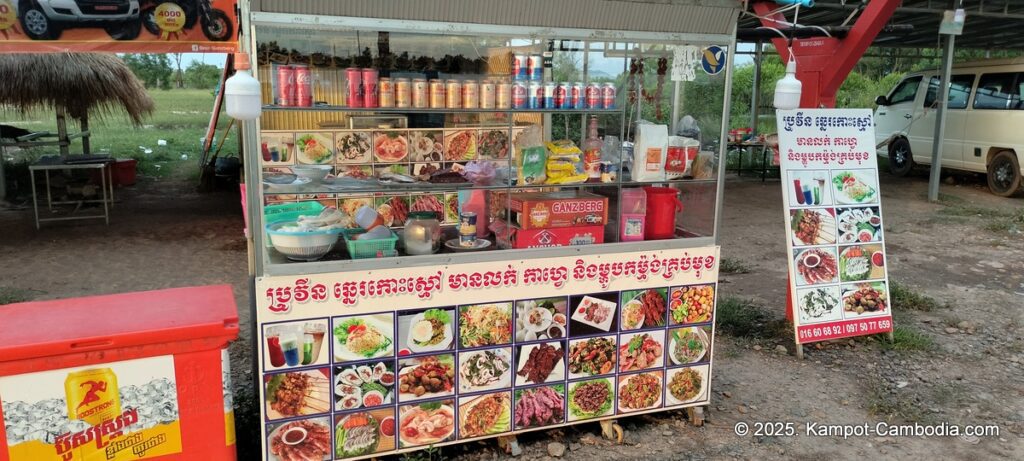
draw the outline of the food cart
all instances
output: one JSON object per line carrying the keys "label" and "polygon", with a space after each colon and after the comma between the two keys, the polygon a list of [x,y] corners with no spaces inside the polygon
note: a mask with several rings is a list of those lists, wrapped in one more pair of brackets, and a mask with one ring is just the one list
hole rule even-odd
{"label": "food cart", "polygon": [[[293,2],[264,0],[241,4],[251,65],[263,86],[263,115],[243,125],[253,286],[264,459],[360,459],[494,437],[510,443],[518,433],[597,421],[610,432],[619,417],[709,404],[719,255],[717,244],[724,172],[715,161],[724,154],[737,1],[615,1]],[[677,121],[688,113],[697,119],[700,134],[680,138]]]}

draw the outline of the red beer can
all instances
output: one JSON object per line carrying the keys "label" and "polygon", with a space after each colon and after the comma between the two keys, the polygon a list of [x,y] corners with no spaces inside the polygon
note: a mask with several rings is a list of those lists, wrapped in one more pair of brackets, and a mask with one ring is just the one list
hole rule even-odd
{"label": "red beer can", "polygon": [[552,108],[564,109],[572,109],[571,105],[567,105],[567,99],[570,84],[568,82],[558,83],[555,89],[554,98],[553,102],[554,104]]}
{"label": "red beer can", "polygon": [[294,70],[291,66],[281,65],[276,67],[277,89],[275,99],[275,104],[281,106],[291,106],[295,95],[295,74]]}
{"label": "red beer can", "polygon": [[513,108],[520,109],[527,108],[528,92],[528,88],[525,82],[521,81],[515,81],[511,87],[511,107]]}
{"label": "red beer can", "polygon": [[571,83],[569,94],[569,99],[571,104],[571,108],[576,109],[581,109],[585,108],[585,104],[583,92],[583,84],[579,82]]}
{"label": "red beer can", "polygon": [[606,109],[615,109],[615,102],[617,94],[617,90],[614,83],[605,83],[602,87],[602,93],[603,107]]}
{"label": "red beer can", "polygon": [[527,72],[529,81],[539,81],[543,80],[543,57],[539,54],[534,55],[530,55],[528,59],[528,68]]}
{"label": "red beer can", "polygon": [[603,93],[600,84],[595,83],[591,83],[585,87],[585,98],[586,108],[591,109],[603,109]]}
{"label": "red beer can", "polygon": [[312,81],[309,67],[304,65],[294,65],[295,83],[295,101],[294,106],[303,107],[310,107],[313,105],[312,96]]}
{"label": "red beer can", "polygon": [[348,106],[354,108],[359,108],[363,107],[364,101],[364,92],[362,82],[362,71],[358,68],[349,68],[345,70],[346,76],[346,90]]}
{"label": "red beer can", "polygon": [[362,69],[362,82],[364,97],[364,107],[369,108],[375,108],[379,106],[378,83],[379,72],[375,69]]}
{"label": "red beer can", "polygon": [[528,78],[529,60],[529,56],[525,54],[516,54],[513,56],[512,69],[512,78],[518,80],[525,80]]}

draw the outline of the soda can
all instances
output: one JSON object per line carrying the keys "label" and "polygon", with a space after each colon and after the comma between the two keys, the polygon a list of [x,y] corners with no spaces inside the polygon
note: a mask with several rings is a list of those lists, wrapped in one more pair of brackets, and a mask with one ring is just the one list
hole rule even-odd
{"label": "soda can", "polygon": [[385,108],[390,108],[395,107],[396,102],[395,99],[394,85],[391,79],[381,77],[378,82],[379,96],[378,98],[380,107]]}
{"label": "soda can", "polygon": [[543,109],[543,85],[539,82],[535,81],[531,81],[528,86],[527,94],[528,102],[527,107],[530,109]]}
{"label": "soda can", "polygon": [[407,108],[411,107],[412,101],[412,84],[410,79],[406,78],[399,78],[394,81],[395,97],[395,107],[402,108]]}
{"label": "soda can", "polygon": [[277,81],[277,91],[275,99],[275,104],[282,106],[290,106],[294,97],[295,91],[295,78],[294,69],[290,66],[282,65],[276,67]]}
{"label": "soda can", "polygon": [[429,108],[429,87],[426,78],[414,78],[412,81],[412,104],[414,108]]}
{"label": "soda can", "polygon": [[312,107],[312,81],[309,67],[304,65],[293,66],[295,82],[295,91],[294,106],[303,107]]}
{"label": "soda can", "polygon": [[569,94],[569,98],[573,109],[585,109],[584,89],[584,85],[580,82],[576,82],[572,84]]}
{"label": "soda can", "polygon": [[558,107],[556,103],[555,95],[558,84],[554,82],[545,82],[543,85],[543,108],[549,109],[553,109]]}
{"label": "soda can", "polygon": [[[495,90],[496,92],[496,107],[502,109],[507,109],[512,107],[513,95],[513,84],[509,82],[504,81],[497,83]],[[521,95],[525,97],[525,87]]]}
{"label": "soda can", "polygon": [[429,108],[444,108],[446,101],[446,89],[445,82],[439,79],[431,79],[429,83]]}
{"label": "soda can", "polygon": [[121,415],[122,409],[116,374],[109,368],[94,368],[69,373],[65,380],[65,394],[69,419],[83,421],[88,424],[95,426]]}
{"label": "soda can", "polygon": [[555,89],[554,102],[554,108],[565,109],[571,109],[572,107],[571,102],[568,97],[568,94],[570,86],[570,82],[562,82],[557,85]]}
{"label": "soda can", "polygon": [[516,81],[510,85],[510,98],[511,108],[519,109],[530,108],[529,98],[530,94],[530,87],[526,82],[520,81]]}
{"label": "soda can", "polygon": [[379,106],[378,95],[378,80],[379,74],[376,69],[362,69],[362,79],[364,99],[364,107],[369,108],[375,108]]}
{"label": "soda can", "polygon": [[445,99],[446,103],[445,107],[450,109],[457,108],[462,108],[462,86],[460,81],[453,79],[446,80],[446,88]]}
{"label": "soda can", "polygon": [[349,68],[345,70],[346,76],[346,91],[348,106],[354,108],[359,108],[363,107],[364,101],[361,69],[357,68]]}
{"label": "soda can", "polygon": [[595,83],[591,83],[585,87],[585,104],[587,109],[603,109],[603,94],[600,84]]}
{"label": "soda can", "polygon": [[601,87],[602,91],[603,109],[615,109],[615,102],[617,94],[617,90],[615,84],[610,82],[606,83]]}
{"label": "soda can", "polygon": [[462,82],[462,107],[468,109],[474,109],[479,108],[480,90],[479,84],[476,80],[468,79]]}
{"label": "soda can", "polygon": [[460,216],[459,234],[461,246],[474,246],[477,238],[477,214],[474,212],[463,212]]}
{"label": "soda can", "polygon": [[512,77],[517,80],[528,80],[529,60],[529,56],[525,54],[515,54],[513,58],[512,67]]}
{"label": "soda can", "polygon": [[493,109],[496,105],[496,86],[494,82],[490,80],[486,80],[480,83],[480,103],[479,105],[481,109]]}
{"label": "soda can", "polygon": [[534,81],[543,81],[543,59],[541,54],[537,54],[535,55],[529,55],[529,67],[527,72],[529,80]]}

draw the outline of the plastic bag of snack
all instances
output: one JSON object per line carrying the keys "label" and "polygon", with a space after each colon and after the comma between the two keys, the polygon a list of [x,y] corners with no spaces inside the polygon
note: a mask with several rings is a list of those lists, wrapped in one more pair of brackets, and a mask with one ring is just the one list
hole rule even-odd
{"label": "plastic bag of snack", "polygon": [[583,162],[583,152],[570,140],[560,140],[547,143],[548,155],[546,166],[547,184],[568,184],[584,182],[588,179],[588,175],[584,169]]}
{"label": "plastic bag of snack", "polygon": [[547,150],[544,145],[540,125],[531,125],[525,129],[517,139],[516,149],[517,185],[530,185],[543,184],[546,179],[545,169],[547,158]]}
{"label": "plastic bag of snack", "polygon": [[691,175],[691,165],[699,150],[701,144],[695,139],[678,136],[669,136],[665,167],[666,179],[677,179]]}

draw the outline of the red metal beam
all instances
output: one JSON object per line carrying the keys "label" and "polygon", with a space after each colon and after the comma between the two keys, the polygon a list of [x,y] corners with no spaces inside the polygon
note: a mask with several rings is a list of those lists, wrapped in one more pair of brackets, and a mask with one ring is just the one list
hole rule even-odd
{"label": "red metal beam", "polygon": [[[902,0],[874,0],[868,3],[844,39],[825,37],[794,40],[792,44],[793,53],[797,61],[797,78],[803,83],[800,107],[810,108],[835,106],[836,93],[843,82],[886,23]],[[771,12],[779,6],[773,2],[757,2],[752,4],[753,11],[761,17],[761,22],[765,27],[784,28],[785,17],[781,14]],[[788,40],[780,38],[771,40],[783,61],[787,62],[789,58]]]}

